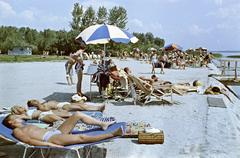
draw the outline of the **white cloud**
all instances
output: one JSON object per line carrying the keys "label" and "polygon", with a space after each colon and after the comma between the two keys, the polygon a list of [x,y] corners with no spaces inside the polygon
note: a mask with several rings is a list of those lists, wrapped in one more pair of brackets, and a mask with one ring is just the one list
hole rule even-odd
{"label": "white cloud", "polygon": [[190,33],[193,35],[199,35],[206,34],[210,33],[211,29],[210,28],[204,29],[206,28],[201,28],[201,27],[195,24],[194,24],[190,26],[189,29]]}
{"label": "white cloud", "polygon": [[213,0],[216,5],[221,6],[222,6],[223,2],[223,0]]}
{"label": "white cloud", "polygon": [[229,18],[234,20],[234,19],[238,18],[236,19],[240,19],[240,3],[236,3],[238,4],[231,4],[227,6],[223,6],[214,11],[208,13],[207,15],[210,16],[214,16],[218,18],[227,19]]}
{"label": "white cloud", "polygon": [[167,0],[168,2],[173,3],[179,2],[181,0]]}
{"label": "white cloud", "polygon": [[30,20],[31,21],[35,19],[35,15],[34,15],[33,11],[29,10],[25,10],[19,14],[19,18],[23,18],[27,20]]}
{"label": "white cloud", "polygon": [[157,22],[153,22],[155,23],[150,23],[149,27],[151,28],[149,30],[161,32],[163,31],[163,27],[161,23]]}
{"label": "white cloud", "polygon": [[0,1],[0,17],[3,18],[8,18],[12,16],[15,16],[16,14],[16,13],[13,9],[11,5],[9,3],[2,1]]}
{"label": "white cloud", "polygon": [[133,28],[137,27],[138,28],[142,28],[144,26],[142,21],[138,19],[134,18],[136,19],[129,20],[129,25],[133,27]]}
{"label": "white cloud", "polygon": [[67,17],[63,17],[54,15],[47,15],[39,17],[41,21],[41,23],[45,23],[51,25],[60,25],[61,27],[62,23],[69,23],[68,19],[69,20]]}

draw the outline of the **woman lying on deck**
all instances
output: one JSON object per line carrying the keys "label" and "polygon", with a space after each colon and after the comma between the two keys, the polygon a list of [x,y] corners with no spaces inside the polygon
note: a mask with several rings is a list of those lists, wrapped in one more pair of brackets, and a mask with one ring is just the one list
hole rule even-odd
{"label": "woman lying on deck", "polygon": [[15,115],[19,115],[20,117],[21,118],[25,120],[40,120],[46,123],[52,124],[53,122],[61,120],[64,120],[64,118],[67,118],[71,116],[72,114],[69,112],[65,110],[54,110],[46,111],[42,112],[42,111],[36,109],[32,109],[28,110],[24,107],[16,105],[11,108],[11,113]]}
{"label": "woman lying on deck", "polygon": [[160,85],[173,84],[169,81],[160,80],[156,75],[152,75],[150,79],[148,78],[143,77],[145,76],[140,76],[139,78],[150,83],[152,86],[154,83],[158,83]]}
{"label": "woman lying on deck", "polygon": [[32,125],[25,125],[23,120],[16,116],[11,114],[6,117],[3,121],[3,124],[8,127],[14,129],[13,134],[16,138],[25,143],[36,146],[45,146],[58,147],[62,147],[66,145],[70,145],[84,143],[88,143],[95,142],[109,138],[117,136],[121,136],[123,135],[123,131],[121,127],[110,133],[98,135],[96,136],[88,136],[84,134],[71,134],[72,130],[76,124],[79,120],[87,124],[97,125],[101,127],[104,131],[105,130],[107,129],[109,125],[113,124],[115,122],[102,122],[95,119],[82,113],[78,112],[76,112],[76,113],[63,122],[63,124],[57,129],[53,130],[49,130],[37,127],[38,126]]}
{"label": "woman lying on deck", "polygon": [[141,79],[148,82],[150,84],[156,89],[161,89],[159,90],[165,91],[171,88],[172,89],[174,93],[181,95],[183,95],[183,93],[191,91],[197,92],[197,87],[193,86],[189,86],[191,85],[188,83],[179,83],[173,84],[169,81],[160,80],[156,75],[152,75],[150,79],[148,78],[142,77],[144,76],[138,77]]}
{"label": "woman lying on deck", "polygon": [[41,102],[35,99],[32,99],[27,102],[28,107],[35,107],[39,110],[44,111],[54,110],[61,109],[68,111],[85,111],[83,110],[90,111],[104,111],[105,107],[105,104],[99,104],[87,102],[85,103],[73,103],[65,102],[49,101],[41,103]]}

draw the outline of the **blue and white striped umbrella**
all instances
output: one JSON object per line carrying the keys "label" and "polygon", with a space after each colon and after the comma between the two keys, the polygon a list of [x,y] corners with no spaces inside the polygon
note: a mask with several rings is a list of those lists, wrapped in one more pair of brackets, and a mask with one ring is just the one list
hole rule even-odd
{"label": "blue and white striped umbrella", "polygon": [[123,30],[117,27],[112,25],[102,24],[97,24],[89,27],[82,31],[76,38],[77,39],[81,38],[86,44],[105,44],[109,42],[111,40],[115,42],[122,43],[128,43],[130,42],[135,43],[139,40],[136,37],[126,31]]}

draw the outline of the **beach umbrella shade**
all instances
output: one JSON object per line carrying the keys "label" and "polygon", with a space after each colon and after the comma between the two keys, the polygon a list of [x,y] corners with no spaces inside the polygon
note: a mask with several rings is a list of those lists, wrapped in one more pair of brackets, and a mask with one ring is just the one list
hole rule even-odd
{"label": "beach umbrella shade", "polygon": [[109,43],[110,39],[111,40],[118,43],[128,43],[130,42],[135,43],[139,40],[137,38],[128,32],[119,28],[116,26],[104,24],[97,24],[89,27],[82,31],[76,38],[76,39],[80,39],[80,38],[87,44],[104,44]]}
{"label": "beach umbrella shade", "polygon": [[166,51],[177,50],[182,50],[182,47],[174,43],[173,43],[171,44],[170,44],[164,47],[164,48]]}

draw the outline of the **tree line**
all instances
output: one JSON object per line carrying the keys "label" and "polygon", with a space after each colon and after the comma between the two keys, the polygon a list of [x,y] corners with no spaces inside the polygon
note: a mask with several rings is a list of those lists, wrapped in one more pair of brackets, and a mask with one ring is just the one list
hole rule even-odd
{"label": "tree line", "polygon": [[[42,54],[42,52],[47,51],[51,54],[56,54],[62,51],[64,55],[67,55],[78,50],[79,48],[79,42],[75,40],[75,37],[82,31],[86,28],[92,25],[97,24],[106,24],[115,25],[125,30],[128,21],[126,9],[120,6],[116,6],[108,10],[103,6],[99,7],[97,11],[94,10],[92,6],[90,6],[84,11],[83,6],[78,3],[75,3],[72,12],[72,19],[70,23],[71,28],[69,31],[63,30],[57,30],[45,29],[41,31],[27,27],[23,27],[19,28],[11,26],[0,26],[0,49],[2,53],[7,53],[7,51],[16,48],[31,48],[34,55],[35,54]],[[107,46],[107,50],[115,52],[131,51],[135,48],[138,48],[143,51],[147,51],[151,47],[160,48],[164,46],[164,39],[159,38],[154,36],[151,32],[145,33],[136,33],[135,31],[134,35],[140,40],[134,44],[118,44],[111,42]],[[89,52],[96,51],[104,48],[102,45],[87,45],[87,51]]]}

